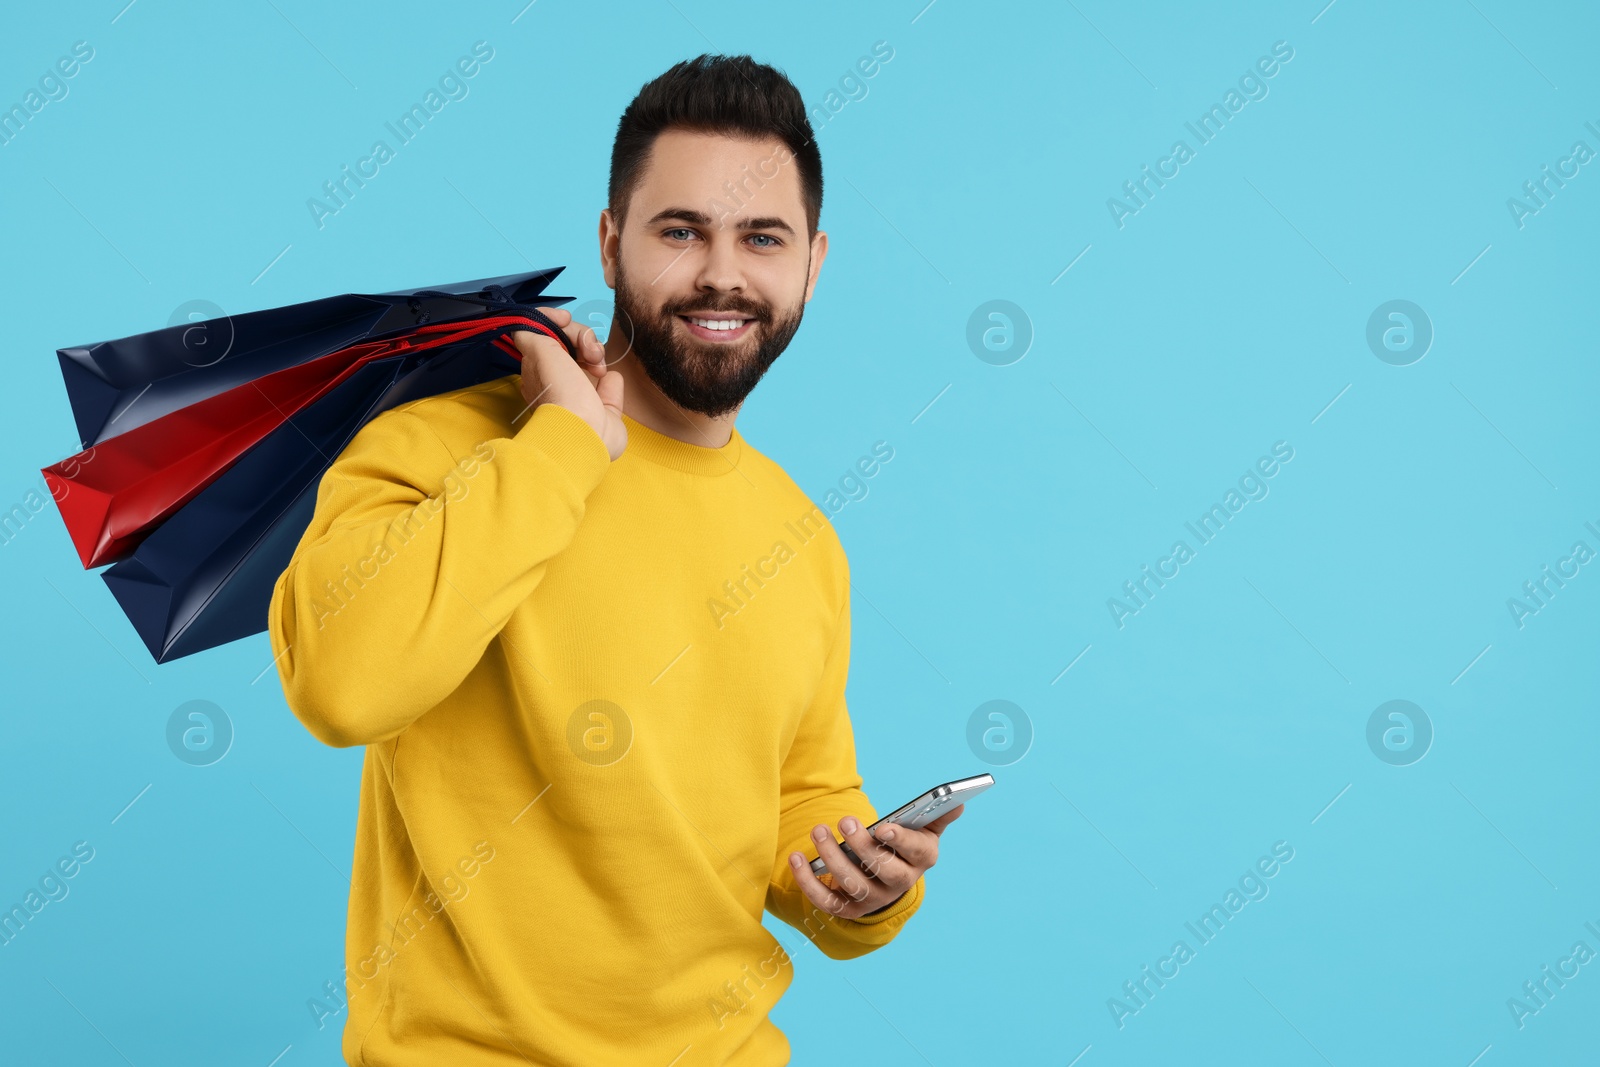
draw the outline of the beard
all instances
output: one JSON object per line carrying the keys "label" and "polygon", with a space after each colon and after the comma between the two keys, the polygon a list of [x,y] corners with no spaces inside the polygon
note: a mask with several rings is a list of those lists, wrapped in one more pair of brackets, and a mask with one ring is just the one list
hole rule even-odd
{"label": "beard", "polygon": [[[646,374],[662,393],[680,407],[714,418],[738,408],[793,338],[803,317],[804,301],[778,314],[771,306],[731,295],[720,297],[700,295],[653,307],[631,286],[619,258],[617,266],[613,328],[622,327]],[[734,343],[703,341],[691,335],[676,321],[679,315],[690,311],[734,313],[752,319],[747,335]]]}

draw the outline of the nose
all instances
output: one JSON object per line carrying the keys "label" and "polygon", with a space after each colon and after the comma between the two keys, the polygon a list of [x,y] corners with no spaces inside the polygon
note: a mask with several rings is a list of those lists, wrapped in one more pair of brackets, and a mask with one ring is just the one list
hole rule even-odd
{"label": "nose", "polygon": [[698,265],[696,285],[701,292],[743,292],[744,280],[740,259],[739,235],[734,231],[712,229],[706,239],[706,246]]}

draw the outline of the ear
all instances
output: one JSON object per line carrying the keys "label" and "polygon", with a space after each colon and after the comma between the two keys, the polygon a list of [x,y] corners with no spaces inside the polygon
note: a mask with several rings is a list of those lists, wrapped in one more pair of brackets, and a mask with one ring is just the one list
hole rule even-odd
{"label": "ear", "polygon": [[615,267],[620,246],[620,231],[616,224],[611,212],[609,208],[601,210],[599,222],[599,243],[600,257],[605,283],[608,288],[615,288]]}
{"label": "ear", "polygon": [[820,270],[827,254],[828,240],[826,232],[819,230],[811,242],[811,263],[805,292],[804,301],[808,304],[812,297]]}

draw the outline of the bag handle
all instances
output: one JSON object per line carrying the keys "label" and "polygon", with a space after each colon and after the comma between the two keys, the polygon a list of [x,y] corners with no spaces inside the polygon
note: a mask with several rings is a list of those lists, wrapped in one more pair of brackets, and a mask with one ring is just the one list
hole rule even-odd
{"label": "bag handle", "polygon": [[[418,325],[426,324],[430,316],[425,312],[419,312],[420,298],[427,297],[445,298],[479,304],[495,311],[526,316],[538,324],[545,326],[572,358],[577,359],[578,354],[573,344],[564,331],[540,311],[536,306],[518,303],[501,285],[492,284],[477,293],[459,294],[438,290],[422,290],[411,295],[408,299],[411,310],[418,315]],[[514,325],[504,329],[505,333],[516,332],[520,327]]]}

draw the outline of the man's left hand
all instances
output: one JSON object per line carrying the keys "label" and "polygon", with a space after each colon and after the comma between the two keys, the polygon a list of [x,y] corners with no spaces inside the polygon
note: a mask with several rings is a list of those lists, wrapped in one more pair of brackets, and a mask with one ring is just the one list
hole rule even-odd
{"label": "man's left hand", "polygon": [[840,847],[829,827],[820,823],[813,831],[819,856],[826,862],[833,889],[818,878],[801,852],[791,852],[790,861],[797,883],[811,902],[840,918],[856,918],[880,911],[897,901],[937,860],[941,833],[964,811],[964,805],[958,805],[920,829],[912,829],[886,822],[875,837],[851,815],[841,819],[838,828],[862,864],[853,863]]}

